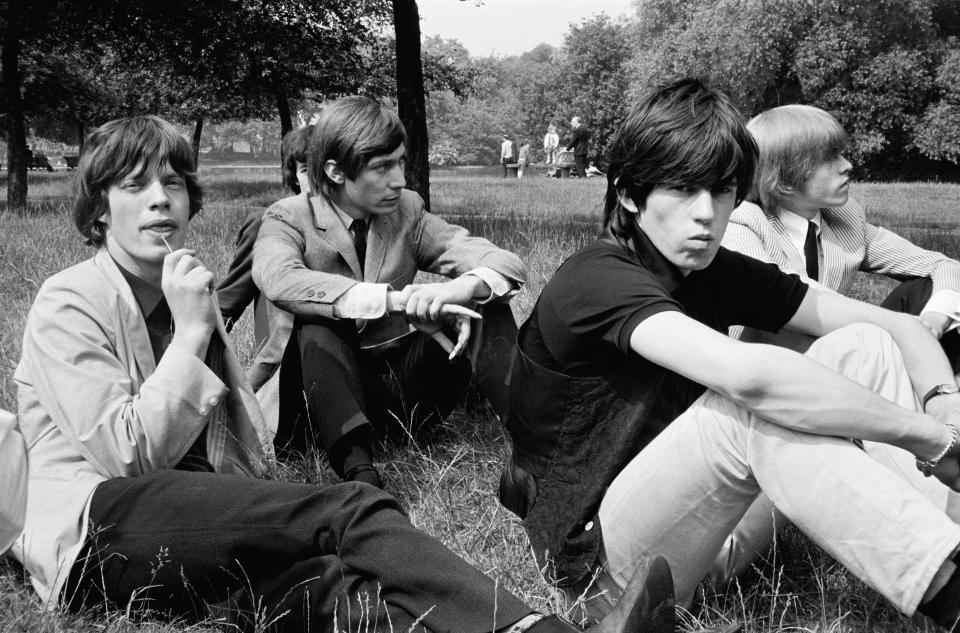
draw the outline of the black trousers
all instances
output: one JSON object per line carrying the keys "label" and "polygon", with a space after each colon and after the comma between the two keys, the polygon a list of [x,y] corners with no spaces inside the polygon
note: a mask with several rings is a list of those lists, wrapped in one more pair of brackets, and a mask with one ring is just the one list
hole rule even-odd
{"label": "black trousers", "polygon": [[428,336],[415,332],[390,345],[372,349],[361,349],[354,320],[296,321],[280,368],[280,423],[275,442],[279,452],[289,449],[303,451],[313,444],[327,450],[352,430],[367,426],[380,435],[414,436],[436,425],[458,405],[473,385],[484,396],[503,420],[509,406],[508,377],[517,328],[509,303],[492,303],[483,306],[483,319],[475,323],[470,347],[476,346],[475,363],[463,356],[450,361],[441,346]]}
{"label": "black trousers", "polygon": [[575,162],[575,166],[577,173],[580,178],[586,178],[587,160],[586,154],[575,154],[574,158]]}
{"label": "black trousers", "polygon": [[[932,280],[928,278],[915,278],[903,282],[891,292],[881,305],[882,307],[896,311],[918,315],[929,300],[932,294]],[[943,335],[940,341],[946,355],[955,373],[960,371],[960,334],[956,329]]]}
{"label": "black trousers", "polygon": [[267,630],[305,632],[339,630],[405,630],[422,617],[418,630],[480,632],[508,626],[532,610],[431,537],[413,528],[392,496],[363,483],[343,483],[324,488],[229,475],[165,470],[138,477],[113,479],[100,484],[94,492],[90,512],[91,534],[70,576],[65,595],[71,607],[150,608],[154,613],[193,620],[215,615],[247,631],[277,619]]}

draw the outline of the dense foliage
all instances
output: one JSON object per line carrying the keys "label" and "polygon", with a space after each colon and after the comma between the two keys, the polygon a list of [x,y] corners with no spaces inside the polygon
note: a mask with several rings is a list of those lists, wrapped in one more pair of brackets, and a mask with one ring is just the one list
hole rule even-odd
{"label": "dense foliage", "polygon": [[748,116],[785,103],[811,103],[832,112],[851,135],[850,158],[860,166],[859,177],[926,177],[952,174],[960,153],[960,97],[960,45],[957,41],[960,7],[952,0],[703,0],[694,3],[674,0],[646,0],[639,4],[633,40],[640,44],[630,63],[631,93],[634,97],[652,85],[686,75],[704,75],[729,93]]}

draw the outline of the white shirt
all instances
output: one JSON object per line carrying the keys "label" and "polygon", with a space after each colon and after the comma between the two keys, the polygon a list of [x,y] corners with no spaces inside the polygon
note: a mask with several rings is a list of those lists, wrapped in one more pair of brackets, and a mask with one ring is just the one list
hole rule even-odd
{"label": "white shirt", "polygon": [[[389,290],[398,290],[385,283],[360,282],[350,288],[333,303],[333,310],[336,317],[358,319],[376,319],[386,314],[387,294]],[[516,291],[514,284],[501,274],[489,267],[479,267],[468,271],[463,275],[473,275],[478,277],[490,287],[491,291],[489,296],[476,303],[483,304]],[[353,219],[331,202],[331,205],[350,234],[354,235]],[[375,217],[367,218],[368,223],[375,221]]]}

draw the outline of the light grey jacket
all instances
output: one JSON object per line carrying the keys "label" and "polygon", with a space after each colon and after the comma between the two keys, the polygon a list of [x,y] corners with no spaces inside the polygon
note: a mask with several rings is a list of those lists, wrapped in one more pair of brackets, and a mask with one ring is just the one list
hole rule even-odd
{"label": "light grey jacket", "polygon": [[21,533],[26,506],[27,484],[27,457],[23,439],[18,429],[16,416],[4,410],[0,410],[0,557],[10,547]]}
{"label": "light grey jacket", "polygon": [[170,345],[159,364],[155,363],[146,327],[134,296],[109,254],[103,249],[92,258],[56,274],[43,284],[28,315],[21,360],[15,372],[20,422],[30,458],[29,489],[24,534],[12,552],[26,567],[42,600],[54,605],[85,538],[90,497],[98,483],[111,478],[136,476],[175,466],[206,427],[207,457],[217,471],[255,476],[265,474],[273,465],[272,440],[220,319],[216,327],[224,345],[211,362],[212,369],[197,357]]}

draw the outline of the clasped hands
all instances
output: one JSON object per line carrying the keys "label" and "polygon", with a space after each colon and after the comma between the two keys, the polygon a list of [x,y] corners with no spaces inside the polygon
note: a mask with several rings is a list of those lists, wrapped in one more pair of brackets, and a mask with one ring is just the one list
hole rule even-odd
{"label": "clasped hands", "polygon": [[[389,291],[387,299],[387,309],[391,312],[404,314],[410,323],[418,330],[430,336],[449,354],[448,358],[452,360],[465,350],[471,334],[471,319],[482,319],[480,314],[465,305],[473,303],[479,278],[468,276],[464,276],[448,282],[420,284],[410,284],[400,291]],[[456,342],[451,341],[441,328],[445,324],[450,325],[457,333]]]}

